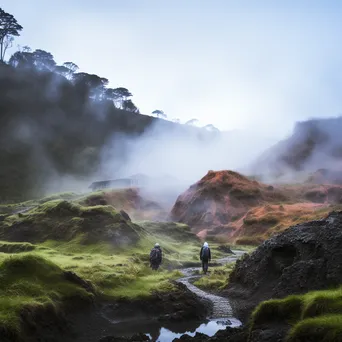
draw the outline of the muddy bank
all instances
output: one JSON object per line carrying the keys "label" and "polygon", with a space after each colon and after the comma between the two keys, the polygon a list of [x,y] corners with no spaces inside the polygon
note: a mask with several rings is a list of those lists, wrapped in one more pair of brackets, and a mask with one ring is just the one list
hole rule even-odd
{"label": "muddy bank", "polygon": [[[174,283],[183,291],[182,297],[186,292],[186,298],[185,302],[181,297],[174,297],[170,298],[175,308],[183,308],[174,315],[172,305],[168,310],[166,314],[159,317],[158,320],[160,324],[155,324],[156,319],[154,315],[146,314],[149,312],[148,307],[152,306],[155,310],[158,306],[165,307],[162,303],[150,300],[147,306],[143,303],[132,303],[133,307],[132,310],[128,307],[122,310],[122,305],[116,302],[115,307],[110,308],[111,315],[120,315],[125,318],[120,322],[120,327],[116,327],[113,335],[109,335],[101,339],[100,342],[121,341],[135,341],[145,339],[153,341],[171,341],[178,338],[181,338],[184,334],[194,336],[201,334],[207,338],[214,335],[218,331],[224,330],[227,326],[232,327],[240,326],[241,322],[234,317],[230,304],[229,299],[221,297],[217,295],[206,292],[193,285],[193,281],[201,277],[199,273],[201,269],[197,261],[196,267],[188,267],[180,270],[184,275]],[[231,252],[230,255],[217,261],[217,265],[235,262],[244,252],[242,251]],[[132,320],[132,311],[133,309],[135,317]],[[102,312],[110,319],[106,312]]]}
{"label": "muddy bank", "polygon": [[[173,331],[182,331],[181,323],[188,322],[187,327],[194,330],[205,319],[212,309],[211,301],[201,301],[183,285],[175,283],[176,290],[170,293],[154,293],[150,298],[131,300],[119,300],[110,303],[96,299],[92,301],[85,301],[78,298],[71,298],[57,311],[52,304],[45,307],[29,307],[21,312],[21,323],[22,337],[0,328],[0,341],[5,342],[95,342],[106,336],[127,336],[128,331],[130,336],[143,331],[148,331],[151,336],[158,336],[161,325],[162,326]],[[68,273],[67,276],[75,282],[80,282],[82,286],[86,287],[90,285],[76,276]]]}
{"label": "muddy bank", "polygon": [[108,340],[110,336],[123,336],[127,338],[133,335],[143,332],[149,332],[152,336],[157,337],[161,326],[173,331],[182,330],[182,323],[186,322],[195,329],[206,317],[212,311],[212,304],[208,301],[202,301],[182,284],[175,284],[177,290],[170,293],[154,293],[151,298],[132,300],[118,300],[112,303],[104,302],[98,303],[90,310],[75,314],[68,315],[68,320],[70,324],[72,335],[62,341],[69,342],[94,342],[106,337]]}
{"label": "muddy bank", "polygon": [[[316,290],[334,288],[342,284],[342,212],[332,212],[323,220],[309,222],[291,227],[284,232],[266,241],[252,253],[243,257],[237,261],[234,270],[230,275],[229,284],[224,292],[224,296],[228,297],[234,313],[241,320],[248,323],[252,311],[260,302],[273,298],[282,298],[294,294],[301,294]],[[247,324],[243,327],[234,329],[228,328],[218,332],[211,338],[202,334],[197,334],[193,338],[189,336],[182,336],[178,341],[200,342],[210,341],[259,342],[283,342],[289,331],[290,326],[285,319],[274,319],[270,317],[260,322],[255,322],[250,328]]]}
{"label": "muddy bank", "polygon": [[[211,337],[219,330],[223,330],[228,326],[237,326],[242,323],[234,319],[228,299],[205,292],[192,285],[191,281],[195,278],[200,277],[197,272],[201,267],[185,268],[183,277],[174,282],[175,290],[168,293],[153,293],[151,297],[131,300],[125,299],[119,299],[114,302],[101,301],[90,283],[82,279],[72,272],[64,272],[63,275],[69,282],[74,283],[84,288],[88,292],[93,294],[92,301],[83,301],[78,298],[69,298],[57,312],[54,307],[38,308],[33,307],[22,313],[22,328],[24,338],[19,342],[47,341],[52,342],[87,342],[110,341],[114,336],[130,339],[132,335],[142,337],[141,333],[148,333],[150,338],[154,341],[163,336],[162,341],[172,341],[172,339],[181,337],[185,332],[193,335],[204,332]],[[241,253],[238,253],[219,260],[218,264],[230,262],[235,262]],[[1,341],[18,341],[11,336],[0,331]]]}
{"label": "muddy bank", "polygon": [[236,266],[230,275],[229,284],[224,295],[235,299],[232,303],[236,313],[245,320],[250,314],[253,309],[259,302],[272,298],[281,298],[293,294],[299,294],[314,290],[326,289],[338,286],[342,283],[342,212],[332,212],[326,219],[304,223],[292,227],[266,241],[252,253],[237,261]]}

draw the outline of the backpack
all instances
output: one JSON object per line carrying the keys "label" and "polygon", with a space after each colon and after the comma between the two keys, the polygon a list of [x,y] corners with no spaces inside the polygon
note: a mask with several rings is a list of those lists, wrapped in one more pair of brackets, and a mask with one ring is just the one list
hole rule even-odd
{"label": "backpack", "polygon": [[209,259],[209,247],[203,247],[202,252],[202,259],[207,260]]}
{"label": "backpack", "polygon": [[152,263],[156,263],[160,261],[161,257],[161,253],[160,249],[156,248],[154,248],[151,250],[150,257],[150,262]]}

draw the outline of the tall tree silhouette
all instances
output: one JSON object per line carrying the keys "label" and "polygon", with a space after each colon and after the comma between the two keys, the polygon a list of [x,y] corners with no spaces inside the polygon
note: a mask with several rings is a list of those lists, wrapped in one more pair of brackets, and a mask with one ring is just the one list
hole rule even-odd
{"label": "tall tree silhouette", "polygon": [[124,110],[136,113],[139,113],[139,110],[135,105],[129,98],[128,100],[124,100],[122,105],[122,109],[124,109]]}
{"label": "tall tree silhouette", "polygon": [[129,97],[132,97],[132,95],[129,91],[128,89],[121,87],[114,89],[114,94],[116,95],[116,99],[114,100],[117,106],[118,107],[122,109],[123,109],[124,102],[128,100]]}
{"label": "tall tree silhouette", "polygon": [[34,66],[34,60],[33,55],[31,52],[25,51],[18,51],[14,53],[9,60],[9,64],[14,67],[17,68],[33,68]]}
{"label": "tall tree silhouette", "polygon": [[[67,69],[68,70],[66,74],[64,76],[70,80],[71,80],[74,74],[75,73],[77,72],[79,68],[75,63],[71,62],[65,62],[62,66],[62,67]],[[64,71],[65,72],[65,69],[63,69]]]}
{"label": "tall tree silhouette", "polygon": [[97,100],[99,100],[103,99],[105,92],[105,88],[108,84],[108,79],[99,77],[98,75],[85,73],[81,72],[83,73],[77,73],[73,75],[73,79],[76,86],[82,87],[88,91],[89,96]]}
{"label": "tall tree silhouette", "polygon": [[19,36],[19,32],[23,29],[22,27],[17,21],[14,17],[14,16],[6,12],[1,8],[0,9],[0,61],[3,62],[7,48],[11,46],[13,39],[14,36]]}
{"label": "tall tree silhouette", "polygon": [[32,53],[34,62],[35,65],[38,70],[49,71],[55,70],[54,69],[56,64],[54,60],[54,58],[52,54],[43,50],[37,49]]}

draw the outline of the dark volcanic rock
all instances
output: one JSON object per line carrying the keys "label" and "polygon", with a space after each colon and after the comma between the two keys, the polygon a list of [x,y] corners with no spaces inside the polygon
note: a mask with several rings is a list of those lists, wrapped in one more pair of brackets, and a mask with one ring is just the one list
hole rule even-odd
{"label": "dark volcanic rock", "polygon": [[85,280],[81,278],[75,273],[71,271],[64,271],[63,275],[65,278],[67,280],[74,283],[79,285],[84,288],[87,292],[91,292],[91,293],[95,294],[95,290],[94,287],[91,282]]}
{"label": "dark volcanic rock", "polygon": [[342,280],[342,212],[332,212],[326,219],[300,224],[292,227],[266,241],[254,251],[251,255],[247,255],[236,263],[236,267],[230,275],[229,284],[225,294],[234,299],[233,305],[238,316],[243,320],[247,319],[252,310],[259,302],[272,298],[280,298],[292,294],[304,293],[308,291],[328,288],[340,285]]}
{"label": "dark volcanic rock", "polygon": [[135,319],[143,318],[148,319],[157,318],[159,321],[166,322],[174,321],[173,322],[188,320],[200,320],[205,318],[211,310],[211,302],[205,303],[201,300],[193,293],[187,290],[184,284],[175,283],[179,290],[168,293],[161,293],[157,292],[153,294],[151,298],[146,299],[133,300],[129,301],[125,299],[118,300],[113,304],[107,305],[104,309],[106,316],[115,319],[115,317]]}
{"label": "dark volcanic rock", "polygon": [[[194,337],[187,335],[183,335],[179,338],[173,340],[173,342],[227,342],[225,341],[234,342],[248,342],[248,333],[247,329],[239,328],[232,328],[228,327],[224,330],[220,330],[212,337],[208,337],[207,335],[197,332]],[[264,342],[262,339],[257,342]]]}
{"label": "dark volcanic rock", "polygon": [[125,220],[130,221],[131,221],[131,219],[127,212],[123,211],[125,210],[120,210],[120,214],[122,215]]}
{"label": "dark volcanic rock", "polygon": [[121,337],[107,336],[100,339],[99,342],[139,342],[150,341],[150,339],[147,335],[140,333],[141,334],[136,334],[131,337],[132,338]]}
{"label": "dark volcanic rock", "polygon": [[183,335],[180,337],[173,340],[173,342],[180,342],[195,341],[197,342],[208,341],[208,336],[204,334],[196,332],[195,336],[191,337],[190,335]]}

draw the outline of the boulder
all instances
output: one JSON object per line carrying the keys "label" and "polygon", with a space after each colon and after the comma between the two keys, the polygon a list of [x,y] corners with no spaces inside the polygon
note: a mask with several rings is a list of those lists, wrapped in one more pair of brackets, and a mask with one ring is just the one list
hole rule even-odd
{"label": "boulder", "polygon": [[252,254],[248,255],[237,261],[235,268],[229,277],[229,283],[225,292],[230,298],[234,298],[233,302],[240,303],[235,305],[236,313],[242,320],[247,319],[253,308],[260,302],[272,298],[282,298],[291,294],[301,294],[309,291],[337,287],[342,283],[342,211],[330,213],[325,219],[305,223],[294,226],[262,243]]}

